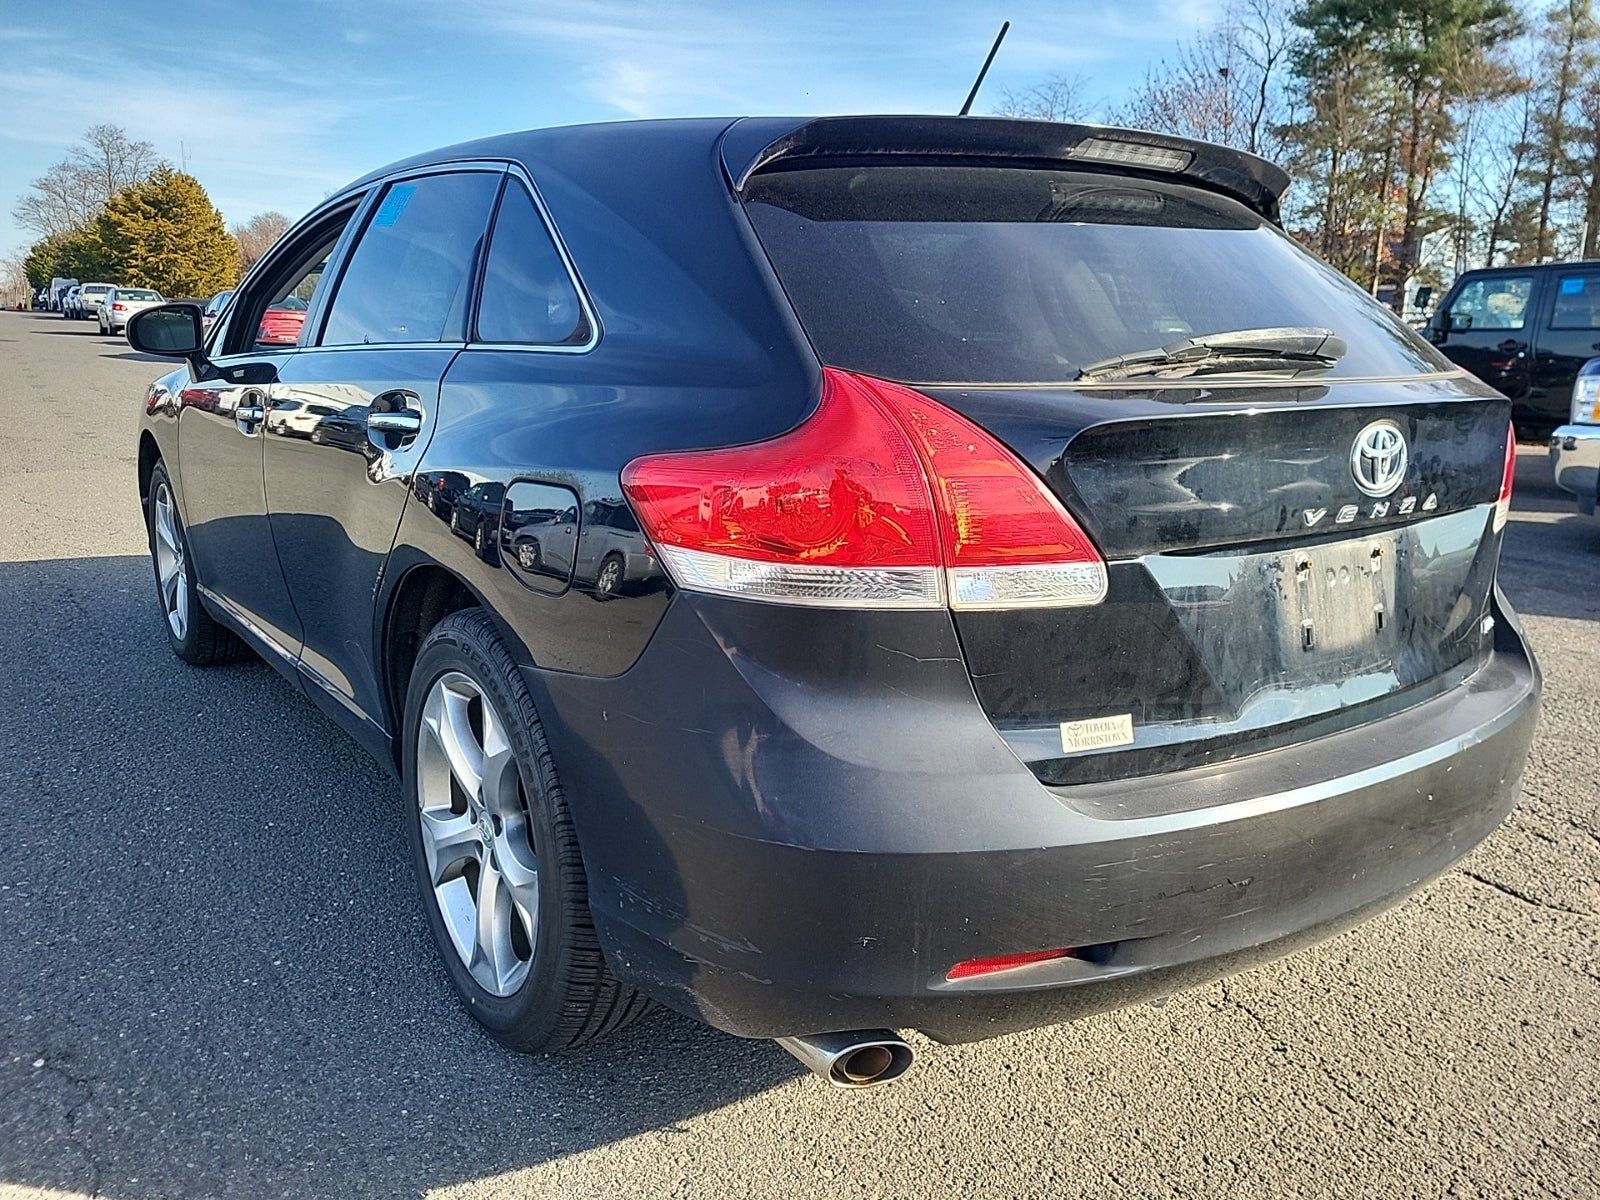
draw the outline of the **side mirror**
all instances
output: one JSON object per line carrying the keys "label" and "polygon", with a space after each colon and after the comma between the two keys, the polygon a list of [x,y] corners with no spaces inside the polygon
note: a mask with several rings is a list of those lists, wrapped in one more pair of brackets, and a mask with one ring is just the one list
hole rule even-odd
{"label": "side mirror", "polygon": [[133,315],[127,326],[128,342],[138,351],[163,357],[185,359],[197,365],[204,360],[203,346],[204,330],[199,306],[187,303],[172,303],[144,310]]}

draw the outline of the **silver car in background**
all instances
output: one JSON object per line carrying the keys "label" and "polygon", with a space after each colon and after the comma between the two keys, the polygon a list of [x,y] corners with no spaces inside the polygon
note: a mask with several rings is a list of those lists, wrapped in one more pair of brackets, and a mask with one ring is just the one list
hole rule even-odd
{"label": "silver car in background", "polygon": [[135,313],[165,303],[165,299],[157,290],[146,288],[114,288],[104,296],[98,312],[98,321],[101,334],[112,335],[125,330],[128,321]]}
{"label": "silver car in background", "polygon": [[102,282],[92,282],[80,285],[77,291],[74,309],[74,315],[80,318],[89,318],[97,316],[107,294],[115,290],[116,285]]}

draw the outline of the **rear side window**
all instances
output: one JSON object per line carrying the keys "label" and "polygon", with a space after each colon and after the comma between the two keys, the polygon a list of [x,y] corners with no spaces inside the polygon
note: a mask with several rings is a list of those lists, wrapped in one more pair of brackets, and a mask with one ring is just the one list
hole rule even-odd
{"label": "rear side window", "polygon": [[1452,328],[1460,330],[1509,331],[1523,328],[1533,288],[1533,277],[1529,275],[1497,276],[1473,279],[1464,284],[1452,302],[1449,311]]}
{"label": "rear side window", "polygon": [[1555,330],[1589,330],[1600,329],[1600,275],[1589,273],[1561,275],[1558,281],[1551,324]]}
{"label": "rear side window", "polygon": [[466,307],[474,265],[501,175],[482,171],[434,175],[391,183],[379,199],[353,251],[335,293],[321,340],[322,345],[413,343],[463,339]]}
{"label": "rear side window", "polygon": [[589,339],[590,327],[571,277],[551,235],[526,188],[514,178],[508,180],[496,221],[485,271],[477,323],[477,338],[485,342],[548,345],[580,345]]}
{"label": "rear side window", "polygon": [[1401,375],[1454,369],[1448,361],[1359,289],[1244,206],[1198,188],[1089,172],[976,166],[870,166],[781,171],[754,177],[745,190],[746,210],[819,355],[829,364],[909,382],[1060,382],[1074,380],[1085,363],[1232,330],[1293,326],[1327,327],[1348,342],[1347,354],[1331,369],[1306,378]]}

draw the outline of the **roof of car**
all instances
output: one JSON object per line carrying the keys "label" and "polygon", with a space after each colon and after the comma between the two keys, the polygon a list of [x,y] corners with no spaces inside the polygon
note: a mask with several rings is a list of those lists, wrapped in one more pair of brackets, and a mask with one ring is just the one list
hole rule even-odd
{"label": "roof of car", "polygon": [[[1120,170],[1148,176],[1182,179],[1230,195],[1275,220],[1278,200],[1290,180],[1282,168],[1247,152],[1172,135],[1104,126],[998,118],[933,115],[889,116],[690,118],[577,125],[503,134],[449,146],[396,162],[355,180],[344,192],[405,169],[476,159],[503,159],[522,162],[536,176],[542,161],[557,157],[570,172],[588,155],[639,162],[641,171],[667,153],[675,162],[706,162],[718,155],[729,178],[740,188],[755,172],[813,162],[959,161]],[[1151,158],[1152,152],[1182,166],[1130,166],[1137,157]]]}
{"label": "roof of car", "polygon": [[1560,261],[1529,264],[1512,264],[1486,267],[1470,268],[1462,273],[1458,278],[1502,274],[1524,274],[1535,271],[1563,270],[1582,267],[1587,268],[1594,268],[1597,264],[1595,260],[1564,260]]}

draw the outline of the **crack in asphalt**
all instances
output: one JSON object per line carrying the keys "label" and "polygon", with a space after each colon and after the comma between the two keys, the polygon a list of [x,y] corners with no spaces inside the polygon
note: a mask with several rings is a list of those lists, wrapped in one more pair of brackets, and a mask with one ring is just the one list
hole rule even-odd
{"label": "crack in asphalt", "polygon": [[1581,917],[1593,917],[1600,915],[1592,911],[1571,908],[1554,902],[1541,899],[1467,868],[1462,868],[1460,872],[1468,878],[1528,905],[1544,909]]}

